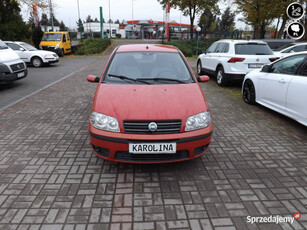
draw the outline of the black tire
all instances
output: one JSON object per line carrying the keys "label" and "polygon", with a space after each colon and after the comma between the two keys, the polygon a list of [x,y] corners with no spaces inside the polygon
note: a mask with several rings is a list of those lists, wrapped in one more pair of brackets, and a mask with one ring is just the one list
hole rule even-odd
{"label": "black tire", "polygon": [[253,82],[251,80],[247,80],[244,82],[243,91],[243,98],[246,103],[253,105],[256,103],[255,100],[256,96],[255,94],[255,90]]}
{"label": "black tire", "polygon": [[62,49],[60,49],[58,53],[59,56],[62,57],[64,56],[64,50]]}
{"label": "black tire", "polygon": [[198,60],[197,65],[197,73],[199,76],[204,74],[203,70],[202,69],[202,65],[200,60]]}
{"label": "black tire", "polygon": [[43,62],[41,58],[36,56],[34,57],[32,57],[31,62],[32,65],[37,68],[41,67],[43,64]]}
{"label": "black tire", "polygon": [[225,74],[224,71],[223,67],[219,67],[217,70],[216,75],[216,81],[219,86],[225,86],[226,84]]}

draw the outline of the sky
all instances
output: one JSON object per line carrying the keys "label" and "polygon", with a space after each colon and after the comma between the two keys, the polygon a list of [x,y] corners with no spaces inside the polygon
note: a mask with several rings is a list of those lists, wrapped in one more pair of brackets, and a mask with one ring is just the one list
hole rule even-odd
{"label": "sky", "polygon": [[[84,21],[89,14],[93,19],[96,18],[100,19],[99,8],[101,5],[103,8],[103,16],[106,22],[109,20],[109,1],[110,3],[110,15],[112,20],[114,21],[118,19],[121,21],[124,20],[132,20],[132,3],[133,5],[133,19],[136,20],[142,19],[163,20],[164,13],[162,7],[157,0],[79,0],[80,14],[81,19]],[[76,23],[78,19],[78,0],[51,0],[56,5],[54,9],[54,15],[60,22],[62,19],[65,25],[70,28],[76,28]],[[174,20],[180,23],[190,24],[190,18],[182,15],[181,15],[180,11],[172,8],[170,12],[170,21]],[[23,8],[22,13],[25,20],[29,18],[30,9]],[[225,8],[225,0],[220,6],[222,13]],[[237,27],[244,27],[241,22],[237,22]],[[197,26],[198,19],[198,15],[193,23]],[[45,10],[45,14],[46,12],[49,16],[49,10]],[[41,11],[38,15],[41,16]]]}

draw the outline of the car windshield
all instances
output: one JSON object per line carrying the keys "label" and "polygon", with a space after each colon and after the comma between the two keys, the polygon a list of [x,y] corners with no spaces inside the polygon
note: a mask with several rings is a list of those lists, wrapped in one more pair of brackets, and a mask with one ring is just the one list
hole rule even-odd
{"label": "car windshield", "polygon": [[0,49],[8,49],[8,47],[1,39],[0,42]]}
{"label": "car windshield", "polygon": [[22,43],[20,44],[28,50],[31,51],[36,51],[37,49],[31,45],[26,43]]}
{"label": "car windshield", "polygon": [[241,43],[235,45],[235,52],[236,54],[253,55],[271,55],[273,54],[271,50],[267,44],[253,43]]}
{"label": "car windshield", "polygon": [[46,35],[45,33],[42,40],[45,41],[61,41],[61,39],[62,35],[58,33],[47,33]]}
{"label": "car windshield", "polygon": [[157,52],[124,52],[122,53],[116,53],[109,66],[107,72],[104,77],[103,83],[135,84],[178,84],[189,83],[194,82],[190,72],[182,57],[181,57],[179,53]]}

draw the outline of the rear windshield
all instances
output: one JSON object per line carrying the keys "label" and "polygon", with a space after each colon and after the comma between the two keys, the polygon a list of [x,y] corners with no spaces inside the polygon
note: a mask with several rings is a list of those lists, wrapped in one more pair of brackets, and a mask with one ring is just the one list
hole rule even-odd
{"label": "rear windshield", "polygon": [[[104,82],[110,82],[124,84],[130,83],[143,84],[170,84],[189,83],[194,82],[192,78],[191,74],[186,64],[182,58],[179,53],[157,52],[124,52],[122,53],[116,53],[110,64],[107,72],[104,79]],[[135,82],[131,81],[126,81],[117,77],[114,77],[114,75],[121,76],[136,80]]]}
{"label": "rear windshield", "polygon": [[44,34],[43,39],[41,40],[46,41],[61,41],[61,39],[62,35],[58,33],[47,33],[49,34]]}
{"label": "rear windshield", "polygon": [[253,55],[271,55],[273,54],[271,50],[267,44],[248,43],[242,43],[240,44],[236,44],[235,47],[235,52],[236,54]]}

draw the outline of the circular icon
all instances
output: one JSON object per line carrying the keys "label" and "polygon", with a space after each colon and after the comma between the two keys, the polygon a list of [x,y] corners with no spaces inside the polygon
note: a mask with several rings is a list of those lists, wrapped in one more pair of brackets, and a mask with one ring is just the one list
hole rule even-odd
{"label": "circular icon", "polygon": [[150,124],[149,122],[148,129],[152,132],[153,132],[157,130],[157,124],[155,122],[151,122]]}
{"label": "circular icon", "polygon": [[301,218],[301,214],[298,212],[297,211],[294,215],[294,218],[297,220]]}
{"label": "circular icon", "polygon": [[294,20],[298,20],[302,18],[304,14],[304,10],[301,4],[299,3],[291,3],[287,8],[286,12],[289,18]]}
{"label": "circular icon", "polygon": [[291,23],[287,28],[287,34],[288,34],[290,38],[295,39],[299,39],[304,35],[305,31],[305,30],[302,24],[298,22],[293,22],[295,23]]}

